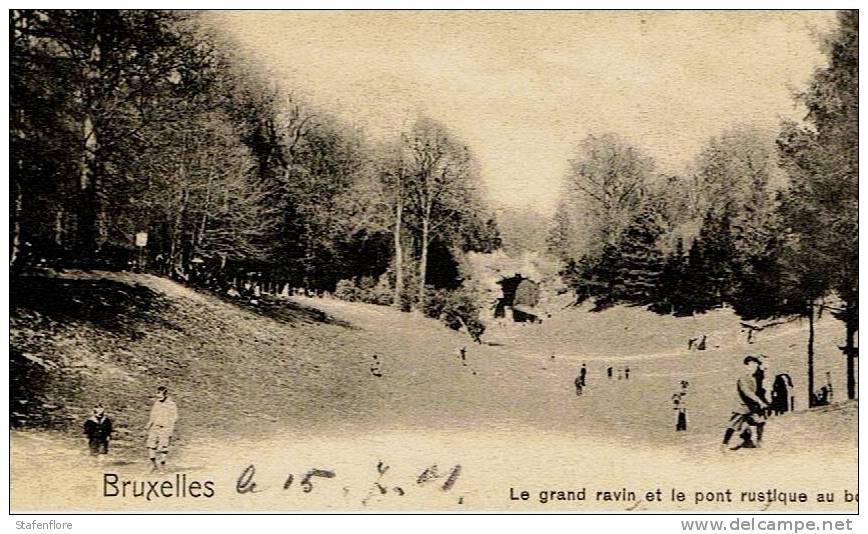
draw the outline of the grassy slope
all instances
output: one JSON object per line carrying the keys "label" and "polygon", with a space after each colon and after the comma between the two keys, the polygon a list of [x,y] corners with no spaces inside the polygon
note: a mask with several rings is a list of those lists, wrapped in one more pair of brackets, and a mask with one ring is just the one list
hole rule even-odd
{"label": "grassy slope", "polygon": [[[41,375],[39,396],[13,399],[13,410],[25,415],[21,423],[76,430],[92,406],[99,401],[107,406],[122,429],[127,428],[132,436],[141,435],[153,393],[159,383],[168,383],[183,406],[184,428],[198,432],[234,431],[233,425],[253,423],[253,428],[281,419],[302,427],[316,418],[310,414],[354,413],[356,388],[348,388],[343,378],[364,370],[363,357],[345,348],[353,330],[341,324],[332,324],[324,314],[297,307],[283,310],[275,320],[272,313],[252,311],[155,277],[120,274],[87,275],[81,272],[68,279],[28,280],[13,284],[11,328],[12,355],[19,365]],[[30,362],[16,354],[29,354]],[[34,357],[45,365],[32,363]]]}
{"label": "grassy slope", "polygon": [[[275,440],[284,443],[335,443],[348,439],[350,449],[366,450],[357,442],[400,433],[402,441],[420,440],[419,449],[443,447],[471,455],[463,440],[471,436],[490,450],[527,448],[526,456],[625,448],[621,458],[591,465],[557,455],[544,463],[556,473],[566,469],[621,469],[634,472],[633,451],[643,469],[633,475],[655,477],[646,464],[672,470],[715,460],[716,444],[731,406],[732,380],[746,351],[768,353],[772,369],[790,371],[797,383],[798,403],[804,408],[804,324],[792,323],[762,332],[754,345],[747,345],[734,317],[724,309],[690,320],[661,317],[628,307],[594,314],[575,309],[562,311],[540,325],[493,325],[485,336],[493,345],[480,346],[430,320],[382,307],[331,300],[298,298],[288,302],[263,302],[242,305],[147,275],[79,273],[38,283],[13,283],[11,330],[12,357],[38,376],[27,391],[13,386],[13,409],[27,416],[26,425],[63,429],[70,447],[80,448],[79,427],[95,401],[107,405],[122,432],[115,449],[120,457],[140,458],[148,409],[157,383],[170,384],[181,409],[180,450],[189,453],[243,443],[257,449]],[[856,405],[844,405],[837,409],[787,415],[769,423],[766,452],[781,459],[780,473],[835,451],[838,473],[846,473],[856,445]],[[843,392],[842,358],[834,346],[841,334],[840,323],[824,317],[818,328],[818,369],[832,371],[838,396]],[[670,397],[681,379],[691,380],[690,433],[676,435]],[[576,369],[582,360],[589,364],[589,387],[579,399],[571,388]],[[697,333],[709,334],[709,349],[704,352],[686,352],[686,338]],[[632,367],[631,380],[605,380],[603,371],[607,365]],[[502,451],[475,459],[480,462],[502,461],[513,454]],[[374,353],[382,363],[383,377],[373,377],[369,371]],[[17,433],[12,450],[26,448],[32,434]],[[476,470],[518,472],[521,467],[495,464]],[[456,349],[468,346],[468,365],[462,365]]]}
{"label": "grassy slope", "polygon": [[[182,404],[186,428],[193,432],[233,432],[238,424],[265,429],[273,425],[303,429],[336,424],[391,426],[423,424],[436,427],[503,423],[534,425],[557,414],[564,424],[583,424],[601,432],[611,430],[586,419],[586,413],[644,439],[659,433],[657,426],[669,427],[669,397],[683,378],[691,381],[692,406],[698,419],[720,420],[729,408],[730,383],[747,351],[768,354],[771,371],[791,372],[797,384],[797,402],[804,407],[804,324],[790,323],[760,333],[751,346],[739,332],[738,319],[725,309],[687,320],[658,316],[631,307],[592,313],[570,309],[539,325],[493,325],[486,336],[494,346],[471,345],[463,335],[445,329],[435,322],[382,307],[328,300],[296,299],[296,303],[262,301],[245,307],[156,277],[126,274],[98,276],[81,274],[65,279],[37,279],[14,285],[11,339],[14,360],[21,364],[20,353],[34,356],[48,367],[27,362],[26,371],[41,375],[42,398],[14,398],[12,410],[26,415],[22,423],[76,429],[94,402],[107,404],[121,427],[140,435],[152,393],[158,383],[169,383]],[[835,320],[823,319],[818,329],[817,354],[818,383],[830,370],[838,395],[843,393],[843,360],[835,347],[841,328]],[[570,383],[580,361],[589,364],[589,390],[581,411],[575,412]],[[631,366],[630,382],[603,379],[604,368]],[[687,352],[687,337],[706,332],[709,350]],[[382,363],[383,379],[372,377],[369,371],[375,353]],[[460,365],[457,347],[468,344],[469,366]]]}

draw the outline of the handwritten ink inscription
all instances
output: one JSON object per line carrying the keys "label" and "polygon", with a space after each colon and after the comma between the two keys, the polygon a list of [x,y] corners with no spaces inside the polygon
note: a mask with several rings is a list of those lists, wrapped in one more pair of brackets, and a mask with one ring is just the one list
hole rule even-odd
{"label": "handwritten ink inscription", "polygon": [[[413,487],[420,488],[436,486],[443,492],[448,492],[453,489],[462,471],[461,465],[457,464],[446,470],[440,471],[436,463],[420,471],[415,478],[404,484],[389,481],[387,475],[391,467],[380,460],[375,467],[376,474],[360,503],[365,507],[373,500],[391,496],[402,497],[408,494],[409,488]],[[334,479],[339,477],[334,469],[311,468],[301,474],[295,473],[287,473],[282,486],[282,491],[291,491],[297,478],[299,479],[298,486],[302,493],[312,493],[317,485],[325,481],[319,479]],[[255,464],[250,464],[242,470],[236,482],[236,492],[241,495],[258,493],[268,490],[265,486],[259,486]],[[343,495],[348,496],[352,493],[351,486],[342,486]],[[462,495],[458,500],[459,505],[465,503]]]}

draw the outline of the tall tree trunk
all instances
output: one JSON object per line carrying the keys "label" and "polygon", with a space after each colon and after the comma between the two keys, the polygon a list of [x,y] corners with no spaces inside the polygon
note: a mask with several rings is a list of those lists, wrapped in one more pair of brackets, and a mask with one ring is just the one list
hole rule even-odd
{"label": "tall tree trunk", "polygon": [[209,172],[206,185],[205,199],[202,208],[202,215],[196,236],[195,237],[193,250],[195,254],[203,254],[202,247],[204,241],[204,237],[207,226],[209,213],[208,212],[211,199],[211,187],[213,179],[213,174]]}
{"label": "tall tree trunk", "polygon": [[[14,199],[11,246],[10,255],[10,267],[16,264],[16,261],[19,259],[21,246],[21,214],[23,210],[23,189],[19,181],[22,177],[20,171],[17,179],[13,179]],[[24,166],[19,159],[19,170]]]}
{"label": "tall tree trunk", "polygon": [[54,242],[56,246],[60,249],[63,245],[65,211],[62,206],[57,208],[57,212],[55,213],[54,236]]}
{"label": "tall tree trunk", "polygon": [[403,193],[402,188],[399,184],[398,195],[396,201],[396,215],[394,233],[395,277],[396,275],[393,299],[393,307],[402,308],[402,296],[404,288],[404,281],[403,250],[401,236],[403,212]]}
{"label": "tall tree trunk", "polygon": [[85,114],[82,124],[83,146],[79,172],[79,187],[81,198],[80,206],[81,206],[78,231],[80,252],[83,258],[93,259],[98,249],[98,229],[99,225],[97,187],[97,159],[98,141],[97,134],[92,116],[89,112]]}
{"label": "tall tree trunk", "polygon": [[858,327],[858,320],[855,312],[858,307],[858,302],[848,302],[844,304],[847,308],[847,315],[845,323],[846,331],[846,343],[844,349],[847,361],[847,391],[848,399],[853,400],[856,398],[856,388],[855,359],[858,354],[858,350],[855,345],[855,337]]}
{"label": "tall tree trunk", "polygon": [[422,220],[421,252],[419,268],[419,281],[418,304],[418,309],[423,309],[425,302],[425,289],[427,269],[430,215],[431,210],[429,205],[426,210]]}
{"label": "tall tree trunk", "polygon": [[[81,197],[81,213],[79,231],[81,252],[84,258],[93,259],[97,257],[105,240],[106,225],[104,208],[99,150],[101,141],[92,106],[97,99],[90,89],[99,85],[102,80],[102,36],[97,29],[87,63],[86,72],[88,87],[82,91],[82,98],[85,111],[82,124],[83,146],[79,181]],[[99,12],[93,12],[94,17],[100,17]]]}
{"label": "tall tree trunk", "polygon": [[[169,260],[170,270],[169,275],[171,276],[177,271],[179,275],[184,273],[183,264],[183,250],[182,235],[188,197],[187,187],[183,187],[181,198],[181,202],[173,222],[170,243]],[[182,165],[181,172],[182,180],[184,177],[184,170]]]}
{"label": "tall tree trunk", "polygon": [[812,298],[808,303],[809,333],[807,349],[808,363],[808,404],[809,408],[815,406],[814,373],[814,340],[815,336],[814,313],[814,302]]}

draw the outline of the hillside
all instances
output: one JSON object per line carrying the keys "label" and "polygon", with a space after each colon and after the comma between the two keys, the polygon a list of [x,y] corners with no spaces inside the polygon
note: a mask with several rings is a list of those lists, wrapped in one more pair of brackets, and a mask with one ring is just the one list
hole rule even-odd
{"label": "hillside", "polygon": [[[247,463],[255,460],[264,474],[329,464],[346,476],[345,483],[313,500],[279,506],[401,508],[400,502],[388,499],[360,504],[378,460],[393,462],[395,477],[437,462],[442,469],[460,462],[466,471],[452,495],[433,492],[429,507],[439,509],[457,506],[459,497],[494,510],[512,506],[502,493],[517,483],[545,486],[547,480],[573,480],[590,485],[606,479],[620,486],[683,482],[692,487],[744,484],[738,466],[763,464],[764,483],[822,489],[829,479],[855,487],[856,404],[846,404],[805,413],[802,375],[805,325],[792,322],[761,332],[755,343],[748,346],[731,313],[723,310],[688,320],[663,317],[627,307],[591,314],[578,309],[563,310],[540,325],[491,325],[484,345],[470,344],[467,335],[446,329],[436,321],[384,307],[326,299],[302,298],[238,301],[192,290],[153,275],[71,272],[57,277],[20,279],[13,282],[11,319],[12,419],[19,429],[12,433],[14,509],[37,509],[44,492],[94,495],[99,470],[89,466],[79,429],[94,403],[104,403],[121,431],[113,447],[113,469],[140,477],[145,470],[144,427],[157,384],[168,383],[179,405],[181,416],[172,462],[184,470],[216,477],[227,491]],[[769,422],[765,449],[721,457],[716,447],[731,406],[733,377],[746,350],[768,353],[772,369],[793,372],[799,411]],[[840,354],[832,350],[841,330],[838,322],[824,317],[818,325],[818,377],[829,369],[838,395],[843,391]],[[675,434],[670,398],[681,380],[690,380],[690,432]],[[571,382],[581,361],[589,364],[588,388],[577,398]],[[708,333],[708,350],[687,352],[685,335]],[[95,498],[68,497],[83,509],[123,506]],[[631,367],[630,380],[605,379],[605,367]],[[68,465],[68,470],[51,470],[51,482],[37,475],[48,465]],[[243,505],[231,499],[202,506],[218,509]],[[273,508],[278,502],[263,496],[254,507]],[[381,377],[370,373],[376,354]],[[459,347],[467,346],[467,362],[458,358]],[[621,505],[599,505],[595,508],[624,509]]]}

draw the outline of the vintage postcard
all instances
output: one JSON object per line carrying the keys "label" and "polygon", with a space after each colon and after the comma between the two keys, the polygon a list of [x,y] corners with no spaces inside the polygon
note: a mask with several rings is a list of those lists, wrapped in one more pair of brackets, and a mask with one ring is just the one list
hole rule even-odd
{"label": "vintage postcard", "polygon": [[852,513],[858,511],[858,11],[206,11],[10,9],[9,13],[10,512],[213,512]]}

